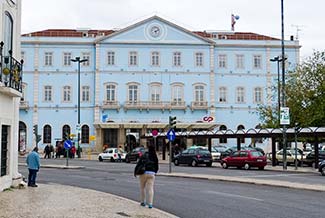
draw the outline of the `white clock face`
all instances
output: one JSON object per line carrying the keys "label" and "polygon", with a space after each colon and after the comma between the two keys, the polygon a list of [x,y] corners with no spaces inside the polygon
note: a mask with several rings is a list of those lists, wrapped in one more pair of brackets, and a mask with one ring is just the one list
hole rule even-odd
{"label": "white clock face", "polygon": [[160,27],[156,26],[152,26],[150,30],[150,33],[152,37],[159,37],[161,35],[161,31]]}

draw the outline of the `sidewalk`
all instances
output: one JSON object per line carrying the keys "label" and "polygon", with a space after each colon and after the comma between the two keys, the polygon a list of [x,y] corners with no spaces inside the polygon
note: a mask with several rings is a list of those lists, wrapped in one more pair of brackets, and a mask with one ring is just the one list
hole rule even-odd
{"label": "sidewalk", "polygon": [[75,187],[52,184],[37,184],[40,186],[36,188],[29,187],[21,189],[11,189],[0,193],[0,218],[37,218],[35,217],[50,218],[56,217],[65,218],[104,218],[108,217],[119,218],[126,217],[149,218],[160,218],[164,217],[169,218],[174,218],[176,216],[154,208],[143,207],[137,202],[124,198],[106,193],[87,189],[83,189]]}

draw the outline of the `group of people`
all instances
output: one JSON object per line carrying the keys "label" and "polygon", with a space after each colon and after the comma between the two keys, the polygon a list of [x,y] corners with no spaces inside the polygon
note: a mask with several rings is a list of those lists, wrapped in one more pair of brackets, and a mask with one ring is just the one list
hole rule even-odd
{"label": "group of people", "polygon": [[[154,188],[155,176],[159,169],[158,157],[157,156],[156,151],[154,146],[148,146],[148,150],[145,154],[141,156],[135,168],[134,173],[134,177],[139,176],[140,190],[140,205],[144,207],[148,204],[148,208],[153,208]],[[28,187],[37,187],[36,180],[37,174],[40,168],[40,158],[38,152],[38,147],[35,147],[28,155],[26,159],[27,166],[29,171],[28,180]],[[138,169],[143,167],[143,171],[139,172]]]}

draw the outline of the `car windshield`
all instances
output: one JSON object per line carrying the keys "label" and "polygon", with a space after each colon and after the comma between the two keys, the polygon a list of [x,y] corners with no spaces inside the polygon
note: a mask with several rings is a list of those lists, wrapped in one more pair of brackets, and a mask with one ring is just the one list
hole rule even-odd
{"label": "car windshield", "polygon": [[227,149],[224,147],[212,147],[212,151],[219,152],[223,152]]}
{"label": "car windshield", "polygon": [[252,151],[251,154],[251,156],[256,157],[264,156],[263,155],[261,152],[257,151]]}
{"label": "car windshield", "polygon": [[204,149],[199,149],[198,152],[199,150],[199,154],[209,154],[210,152],[208,150]]}

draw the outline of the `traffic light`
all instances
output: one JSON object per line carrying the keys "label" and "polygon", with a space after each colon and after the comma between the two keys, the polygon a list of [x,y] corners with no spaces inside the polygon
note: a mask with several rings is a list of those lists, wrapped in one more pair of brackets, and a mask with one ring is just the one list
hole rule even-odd
{"label": "traffic light", "polygon": [[39,144],[37,143],[41,141],[41,135],[36,135],[36,144]]}
{"label": "traffic light", "polygon": [[176,117],[169,116],[169,127],[170,129],[174,129],[175,131],[176,127]]}
{"label": "traffic light", "polygon": [[37,125],[33,125],[33,133],[36,137],[38,134],[38,125],[36,124]]}

